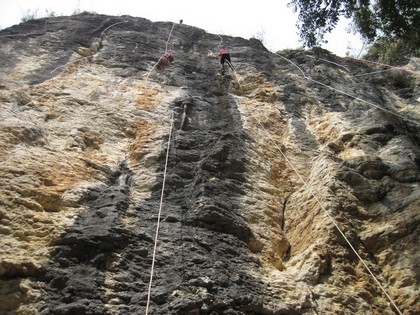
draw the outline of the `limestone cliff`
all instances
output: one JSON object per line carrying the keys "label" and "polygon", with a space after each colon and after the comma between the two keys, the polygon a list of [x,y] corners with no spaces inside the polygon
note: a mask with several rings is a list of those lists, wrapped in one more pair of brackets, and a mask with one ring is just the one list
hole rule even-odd
{"label": "limestone cliff", "polygon": [[[266,50],[259,41],[215,35],[187,25],[155,23],[139,18],[85,14],[36,20],[0,31],[0,103],[1,107],[0,172],[0,314],[145,314],[158,215],[161,207],[161,216],[148,314],[399,314],[390,303],[391,299],[403,314],[420,314],[419,292],[420,148],[419,61],[397,69],[332,55],[327,52],[286,51],[275,54]],[[229,48],[236,71],[220,77],[217,50]],[[176,59],[167,70],[156,70],[155,63],[167,49]]]}

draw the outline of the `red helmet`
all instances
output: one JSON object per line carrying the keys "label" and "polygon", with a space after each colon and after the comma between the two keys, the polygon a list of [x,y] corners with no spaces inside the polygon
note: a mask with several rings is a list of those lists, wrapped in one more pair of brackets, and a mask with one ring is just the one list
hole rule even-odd
{"label": "red helmet", "polygon": [[218,52],[218,56],[222,56],[220,55],[225,54],[229,53],[229,50],[223,49]]}

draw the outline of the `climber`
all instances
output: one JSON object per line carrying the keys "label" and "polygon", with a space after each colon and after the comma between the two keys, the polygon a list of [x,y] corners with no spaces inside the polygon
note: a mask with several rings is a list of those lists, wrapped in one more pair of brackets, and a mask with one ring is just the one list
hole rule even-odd
{"label": "climber", "polygon": [[171,53],[167,53],[166,55],[161,56],[158,62],[158,69],[162,70],[170,66],[174,59],[173,55]]}
{"label": "climber", "polygon": [[218,52],[218,57],[220,58],[221,68],[221,72],[223,76],[224,74],[224,63],[226,60],[228,64],[231,69],[234,70],[233,65],[232,67],[230,56],[230,52],[227,50],[223,49]]}

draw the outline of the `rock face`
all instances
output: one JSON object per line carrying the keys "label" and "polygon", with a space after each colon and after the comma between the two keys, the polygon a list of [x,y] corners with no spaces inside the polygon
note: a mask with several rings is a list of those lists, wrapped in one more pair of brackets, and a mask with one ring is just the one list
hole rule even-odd
{"label": "rock face", "polygon": [[[286,51],[275,54],[268,52],[259,41],[210,34],[184,24],[155,23],[139,18],[84,14],[31,21],[0,32],[1,175],[0,224],[0,314],[145,314],[159,209],[162,209],[148,312],[152,314],[390,314],[398,313],[365,266],[369,268],[403,314],[419,314],[420,137],[419,80],[417,60],[404,68],[393,69],[347,58],[341,59],[326,52]],[[230,49],[236,71],[220,77],[216,52],[222,48]],[[153,67],[167,48],[176,57],[172,66],[162,71]]]}

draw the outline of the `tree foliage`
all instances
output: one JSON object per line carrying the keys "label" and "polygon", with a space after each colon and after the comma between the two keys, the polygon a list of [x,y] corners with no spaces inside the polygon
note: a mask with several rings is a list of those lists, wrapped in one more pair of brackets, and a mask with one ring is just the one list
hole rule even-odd
{"label": "tree foliage", "polygon": [[308,47],[312,47],[324,42],[324,34],[331,32],[336,26],[341,16],[351,20],[356,30],[367,41],[372,43],[380,37],[399,39],[404,39],[410,41],[414,47],[419,46],[420,14],[420,1],[416,0],[290,0],[288,6],[292,7],[295,12],[298,12],[298,26],[301,39],[304,45]]}

